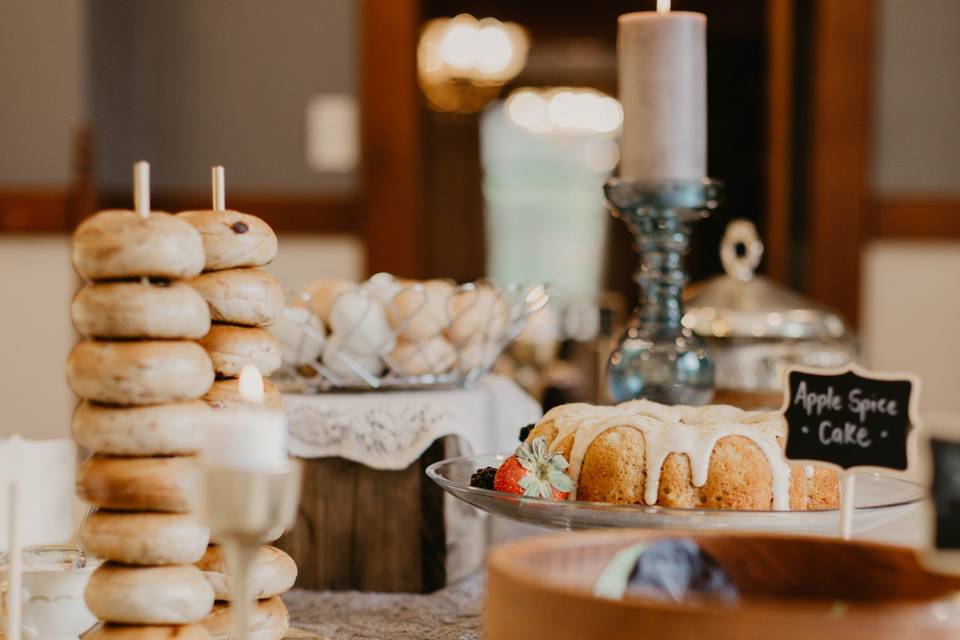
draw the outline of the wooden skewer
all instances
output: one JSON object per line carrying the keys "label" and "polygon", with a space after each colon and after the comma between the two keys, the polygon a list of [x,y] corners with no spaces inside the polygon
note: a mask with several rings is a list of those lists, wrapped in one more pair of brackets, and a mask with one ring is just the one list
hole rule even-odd
{"label": "wooden skewer", "polygon": [[220,165],[212,167],[212,183],[213,205],[213,209],[217,211],[225,211],[225,196],[224,173],[224,168]]}
{"label": "wooden skewer", "polygon": [[145,161],[139,161],[134,164],[133,172],[134,176],[134,202],[136,212],[144,219],[148,218],[150,214],[150,179],[149,164]]}

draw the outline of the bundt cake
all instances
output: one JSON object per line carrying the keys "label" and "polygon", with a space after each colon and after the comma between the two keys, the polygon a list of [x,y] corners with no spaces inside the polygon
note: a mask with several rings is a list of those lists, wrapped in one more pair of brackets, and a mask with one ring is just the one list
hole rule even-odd
{"label": "bundt cake", "polygon": [[527,435],[527,443],[544,436],[550,453],[559,453],[570,463],[567,470],[575,485],[567,499],[625,504],[641,504],[686,508],[712,508],[738,510],[813,510],[838,508],[839,496],[838,476],[834,470],[787,462],[781,447],[787,428],[780,413],[744,411],[724,404],[701,407],[667,406],[642,399],[613,406],[597,406],[579,403],[563,405],[550,410]]}

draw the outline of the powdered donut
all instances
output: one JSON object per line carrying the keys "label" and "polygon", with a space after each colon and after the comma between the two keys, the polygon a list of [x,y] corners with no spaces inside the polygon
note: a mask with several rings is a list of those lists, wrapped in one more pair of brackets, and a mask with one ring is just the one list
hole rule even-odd
{"label": "powdered donut", "polygon": [[101,508],[122,511],[154,511],[176,513],[190,512],[197,478],[196,460],[194,456],[134,458],[94,455],[83,463],[78,470],[76,482],[77,494],[82,500]]}
{"label": "powdered donut", "polygon": [[[209,405],[215,408],[227,408],[248,407],[252,404],[240,395],[238,379],[217,380],[203,398]],[[283,409],[283,404],[282,396],[276,386],[268,380],[264,379],[264,398],[262,406],[269,409]]]}
{"label": "powdered donut", "polygon": [[311,364],[317,362],[321,356],[326,339],[326,330],[321,320],[312,310],[305,307],[292,306],[285,308],[277,322],[270,326],[269,330],[279,342],[282,348],[282,360],[288,364],[297,365]]}
{"label": "powdered donut", "polygon": [[496,290],[486,285],[481,285],[476,288],[459,292],[453,297],[450,307],[453,320],[447,334],[454,343],[460,344],[482,336],[496,340],[501,337],[509,321],[509,306]]}
{"label": "powdered donut", "polygon": [[154,211],[145,219],[132,210],[104,210],[86,219],[77,228],[72,237],[72,253],[73,263],[79,275],[85,279],[96,280],[148,277],[169,278],[188,278],[199,274],[203,267],[205,258],[200,234],[187,222],[167,213]]}
{"label": "powdered donut", "polygon": [[213,604],[213,590],[199,569],[190,564],[148,567],[135,567],[106,563],[93,572],[85,592],[85,600],[90,611],[100,619],[108,622],[134,624],[183,624],[197,622],[209,614]]}
{"label": "powdered donut", "polygon": [[210,632],[201,624],[177,625],[134,625],[99,623],[83,635],[83,640],[211,640]]}
{"label": "powdered donut", "polygon": [[96,338],[116,338],[197,339],[206,334],[210,326],[210,315],[206,302],[195,290],[185,284],[166,281],[145,284],[140,281],[95,284],[84,287],[77,292],[70,307],[74,326],[81,335]]}
{"label": "powdered donut", "polygon": [[190,223],[200,233],[205,253],[205,263],[204,270],[208,271],[244,267],[254,267],[266,265],[276,257],[278,249],[277,237],[273,230],[262,220],[255,216],[231,210],[220,211],[206,210],[180,212],[179,217]]}
{"label": "powdered donut", "polygon": [[322,362],[338,379],[340,385],[366,384],[362,375],[357,372],[358,369],[367,373],[374,378],[378,378],[384,367],[382,360],[376,354],[367,352],[361,353],[353,353],[343,345],[339,336],[334,335],[328,338],[323,351]]}
{"label": "powdered donut", "polygon": [[279,318],[284,306],[284,291],[279,282],[271,275],[259,269],[253,268],[238,268],[219,271],[207,272],[190,280],[189,284],[197,290],[209,305],[212,320],[233,324],[248,326],[264,326],[272,324]]}
{"label": "powdered donut", "polygon": [[134,565],[190,564],[196,562],[203,557],[209,540],[209,530],[193,514],[137,512],[132,513],[97,510],[86,519],[79,533],[80,546],[87,552],[98,558]]}
{"label": "powdered donut", "polygon": [[331,309],[329,322],[333,335],[339,339],[343,348],[353,354],[372,355],[391,350],[395,340],[394,333],[388,324],[383,306],[372,298],[358,291],[349,291],[338,296]]}
{"label": "powdered donut", "polygon": [[[249,624],[248,640],[280,640],[285,637],[289,627],[289,615],[286,607],[279,597],[256,601],[251,608]],[[212,612],[202,623],[215,640],[236,640],[229,603],[219,602],[214,605]]]}
{"label": "powdered donut", "polygon": [[451,343],[441,336],[437,336],[431,339],[421,343],[406,341],[400,341],[390,355],[389,363],[395,372],[401,375],[408,375],[439,374],[450,370],[457,360],[457,354]]}
{"label": "powdered donut", "polygon": [[299,303],[313,311],[324,323],[329,324],[331,308],[338,297],[345,292],[356,290],[357,286],[353,283],[344,280],[332,279],[321,279],[313,282],[303,288],[302,293],[309,298],[305,302]]}
{"label": "powdered donut", "polygon": [[[257,600],[277,596],[290,590],[293,586],[297,576],[297,566],[289,555],[275,547],[265,545],[258,549],[249,577],[252,598]],[[219,546],[210,546],[196,564],[204,573],[214,590],[216,600],[225,601],[232,600],[234,595],[227,570],[224,549]]]}
{"label": "powdered donut", "polygon": [[451,283],[443,280],[430,280],[418,285],[407,286],[397,293],[387,308],[388,318],[392,327],[404,337],[415,342],[429,339],[438,335],[450,325],[448,305],[455,290]]}
{"label": "powdered donut", "polygon": [[215,377],[210,360],[203,348],[191,341],[142,341],[118,342],[84,341],[76,345],[67,360],[66,371],[67,381],[72,389],[79,397],[107,404],[128,405],[143,405],[178,402],[200,398],[210,387]]}
{"label": "powdered donut", "polygon": [[255,327],[243,327],[214,323],[207,335],[197,341],[207,352],[211,359],[215,373],[222,377],[237,377],[244,366],[250,364],[257,366],[263,376],[269,376],[280,368],[282,353],[280,345],[270,332],[264,329]]}
{"label": "powdered donut", "polygon": [[137,407],[121,407],[97,404],[89,401],[82,401],[74,412],[72,423],[72,434],[77,443],[93,452],[121,456],[152,456],[196,453],[202,446],[204,429],[210,416],[211,408],[200,399],[187,402]]}

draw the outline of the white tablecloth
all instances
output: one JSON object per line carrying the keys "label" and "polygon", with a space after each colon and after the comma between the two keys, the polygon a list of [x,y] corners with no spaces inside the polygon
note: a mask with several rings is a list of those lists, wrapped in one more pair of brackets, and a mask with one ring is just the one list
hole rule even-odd
{"label": "white tablecloth", "polygon": [[460,439],[460,450],[465,454],[510,453],[517,447],[519,428],[540,419],[541,409],[537,402],[510,379],[496,375],[487,375],[472,389],[346,393],[326,393],[313,395],[285,394],[284,399],[290,423],[290,452],[301,458],[342,457],[377,469],[392,470],[407,468],[438,438],[454,434]]}

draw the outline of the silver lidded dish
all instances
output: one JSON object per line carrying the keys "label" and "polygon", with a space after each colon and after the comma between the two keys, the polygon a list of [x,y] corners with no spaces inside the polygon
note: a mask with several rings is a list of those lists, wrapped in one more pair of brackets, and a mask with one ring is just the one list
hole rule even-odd
{"label": "silver lidded dish", "polygon": [[764,251],[753,223],[739,218],[729,223],[721,243],[720,254],[725,273],[688,288],[686,295],[686,312],[681,323],[704,340],[715,362],[715,402],[732,404],[746,408],[778,408],[782,399],[782,376],[787,367],[793,364],[825,368],[841,367],[857,358],[860,346],[851,329],[837,313],[755,272]]}

